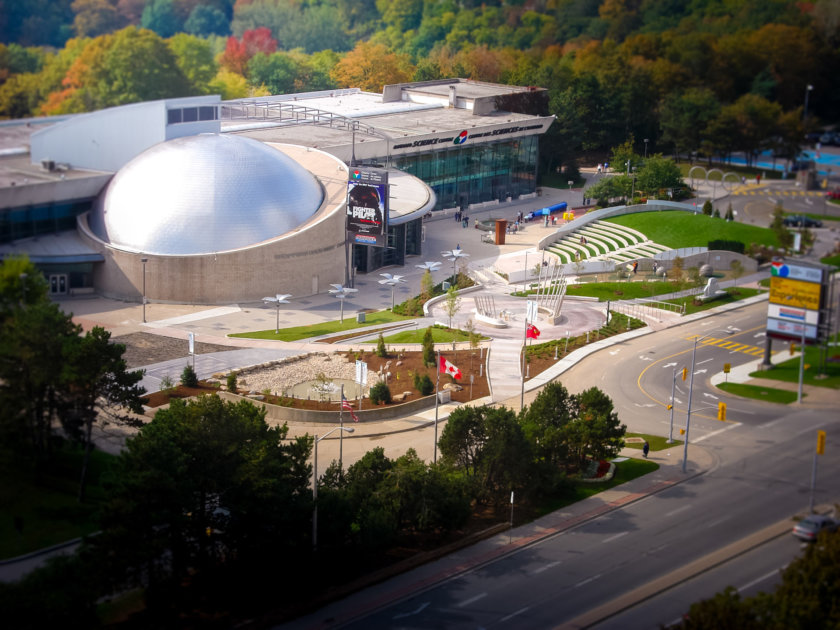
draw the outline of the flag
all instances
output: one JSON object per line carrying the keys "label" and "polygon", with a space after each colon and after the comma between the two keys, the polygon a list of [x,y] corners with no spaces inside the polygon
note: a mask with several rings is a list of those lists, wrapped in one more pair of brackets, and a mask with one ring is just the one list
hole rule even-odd
{"label": "flag", "polygon": [[353,421],[358,422],[358,417],[354,412],[352,404],[342,395],[342,399],[341,404],[342,409],[349,411]]}
{"label": "flag", "polygon": [[440,356],[440,372],[445,373],[450,375],[456,379],[461,379],[462,375],[461,371],[454,365],[447,360],[442,356]]}
{"label": "flag", "polygon": [[526,332],[526,338],[537,339],[540,335],[540,330],[534,325],[532,324],[527,327]]}

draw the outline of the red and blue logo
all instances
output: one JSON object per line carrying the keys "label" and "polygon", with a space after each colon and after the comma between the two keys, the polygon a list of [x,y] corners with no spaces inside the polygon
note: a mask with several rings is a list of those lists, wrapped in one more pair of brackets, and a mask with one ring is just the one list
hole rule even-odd
{"label": "red and blue logo", "polygon": [[360,179],[361,177],[361,171],[357,170],[353,170],[352,172],[351,170],[351,178],[354,179]]}
{"label": "red and blue logo", "polygon": [[459,145],[465,143],[468,138],[468,133],[465,129],[455,138],[454,138],[453,142],[455,145]]}

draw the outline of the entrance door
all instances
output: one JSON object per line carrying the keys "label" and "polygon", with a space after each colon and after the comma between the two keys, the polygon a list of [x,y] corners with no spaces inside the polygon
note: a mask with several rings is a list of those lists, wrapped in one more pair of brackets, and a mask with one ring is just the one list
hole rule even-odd
{"label": "entrance door", "polygon": [[49,277],[50,295],[65,295],[67,292],[67,274],[51,274]]}

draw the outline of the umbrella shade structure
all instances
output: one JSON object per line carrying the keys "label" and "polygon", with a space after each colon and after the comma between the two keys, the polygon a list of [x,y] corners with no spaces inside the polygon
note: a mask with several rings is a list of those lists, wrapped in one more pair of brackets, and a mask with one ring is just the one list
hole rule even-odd
{"label": "umbrella shade structure", "polygon": [[389,273],[382,273],[378,275],[381,275],[385,279],[377,281],[381,284],[386,284],[391,286],[392,300],[391,310],[393,313],[394,307],[394,300],[395,290],[396,284],[405,283],[404,276],[400,275],[393,275]]}
{"label": "umbrella shade structure", "polygon": [[281,294],[277,293],[275,297],[265,297],[261,299],[267,304],[275,303],[276,307],[276,327],[275,334],[279,334],[279,312],[281,304],[288,304],[289,302],[287,298],[291,297],[291,294]]}
{"label": "umbrella shade structure", "polygon": [[444,257],[452,261],[453,265],[453,275],[452,273],[453,285],[456,278],[456,265],[458,260],[464,258],[469,257],[469,255],[459,248],[456,248],[450,251],[445,251],[441,253]]}
{"label": "umbrella shade structure", "polygon": [[351,296],[352,293],[358,292],[358,289],[346,287],[340,284],[331,284],[331,286],[335,288],[329,290],[329,293],[333,294],[336,298],[340,300],[341,305],[340,318],[340,322],[343,323],[343,308],[344,300]]}

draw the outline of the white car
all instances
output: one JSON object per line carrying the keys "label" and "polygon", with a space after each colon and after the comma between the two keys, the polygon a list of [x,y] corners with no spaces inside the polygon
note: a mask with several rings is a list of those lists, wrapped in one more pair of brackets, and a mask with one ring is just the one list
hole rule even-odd
{"label": "white car", "polygon": [[831,517],[823,515],[812,514],[798,522],[793,529],[793,535],[805,541],[815,541],[820,532],[824,531],[833,532],[837,530],[840,523]]}

